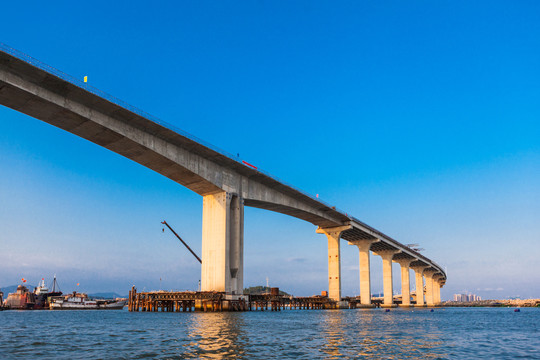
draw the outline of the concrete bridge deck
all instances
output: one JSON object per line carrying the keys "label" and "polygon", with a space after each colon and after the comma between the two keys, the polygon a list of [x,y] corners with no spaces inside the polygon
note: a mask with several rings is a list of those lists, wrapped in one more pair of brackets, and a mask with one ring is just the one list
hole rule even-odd
{"label": "concrete bridge deck", "polygon": [[370,302],[369,257],[370,250],[383,257],[385,293],[392,294],[391,262],[399,262],[402,266],[402,287],[406,279],[408,287],[408,267],[417,271],[417,286],[422,286],[425,275],[429,294],[425,300],[433,304],[441,287],[446,282],[446,274],[440,266],[423,255],[353,217],[245,163],[240,159],[212,146],[74,78],[0,43],[0,104],[48,123],[104,147],[155,171],[203,196],[203,211],[202,290],[207,291],[222,291],[232,294],[240,294],[243,287],[243,207],[250,206],[282,213],[310,222],[318,227],[317,232],[327,234],[329,254],[329,296],[339,302],[341,295],[340,238],[358,247],[360,255],[360,279],[361,296]]}

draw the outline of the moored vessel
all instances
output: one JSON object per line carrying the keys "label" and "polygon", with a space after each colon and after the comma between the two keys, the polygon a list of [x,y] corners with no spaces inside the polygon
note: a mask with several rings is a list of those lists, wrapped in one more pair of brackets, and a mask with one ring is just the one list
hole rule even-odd
{"label": "moored vessel", "polygon": [[56,276],[54,276],[52,292],[48,290],[50,289],[46,286],[44,278],[43,277],[39,285],[34,289],[35,301],[34,309],[49,309],[49,302],[50,298],[55,297],[63,295],[59,288],[56,280]]}
{"label": "moored vessel", "polygon": [[51,310],[101,310],[99,309],[108,310],[120,310],[126,305],[127,301],[126,299],[105,300],[96,300],[88,298],[87,294],[74,292],[72,294],[50,298],[50,302],[49,306]]}
{"label": "moored vessel", "polygon": [[11,309],[20,310],[33,309],[35,302],[35,295],[28,290],[24,285],[19,285],[15,293],[10,293],[7,298],[5,302],[6,308]]}

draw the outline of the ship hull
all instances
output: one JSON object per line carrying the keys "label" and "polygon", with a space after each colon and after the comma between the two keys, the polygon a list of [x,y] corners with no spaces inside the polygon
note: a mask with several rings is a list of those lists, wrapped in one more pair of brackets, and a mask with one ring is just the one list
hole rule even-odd
{"label": "ship hull", "polygon": [[50,310],[120,310],[124,308],[128,300],[122,300],[109,303],[82,304],[57,303],[50,303]]}

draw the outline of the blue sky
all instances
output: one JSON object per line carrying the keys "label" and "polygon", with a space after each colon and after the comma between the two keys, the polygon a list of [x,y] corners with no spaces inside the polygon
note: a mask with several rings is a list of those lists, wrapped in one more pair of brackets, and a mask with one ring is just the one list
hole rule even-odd
{"label": "blue sky", "polygon": [[[472,292],[491,299],[511,296],[540,297],[540,122],[540,24],[537,20],[540,5],[535,2],[459,1],[376,2],[161,2],[154,4],[135,2],[71,2],[3,4],[0,41],[80,79],[87,75],[90,84],[254,164],[276,176],[344,210],[402,242],[420,244],[424,254],[447,268],[449,279],[441,294],[445,299],[458,292]],[[0,286],[12,285],[24,276],[32,283],[56,273],[64,291],[72,290],[79,281],[81,290],[126,292],[132,284],[148,289],[166,288],[196,289],[201,267],[170,233],[162,233],[160,221],[166,220],[200,253],[202,202],[199,196],[156,173],[96,145],[15,111],[0,107]],[[326,240],[311,224],[279,214],[247,207],[245,217],[245,286],[269,283],[299,295],[311,295],[327,288]],[[344,295],[358,295],[358,250],[342,242],[342,282]],[[381,258],[372,256],[373,292],[382,291]],[[399,289],[399,265],[394,264],[395,288]]]}

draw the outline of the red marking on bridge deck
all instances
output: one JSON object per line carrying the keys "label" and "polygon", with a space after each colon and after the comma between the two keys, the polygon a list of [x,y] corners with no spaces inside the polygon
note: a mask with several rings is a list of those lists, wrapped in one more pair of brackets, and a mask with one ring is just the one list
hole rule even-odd
{"label": "red marking on bridge deck", "polygon": [[257,167],[245,161],[242,161],[242,163],[253,168],[257,170]]}

